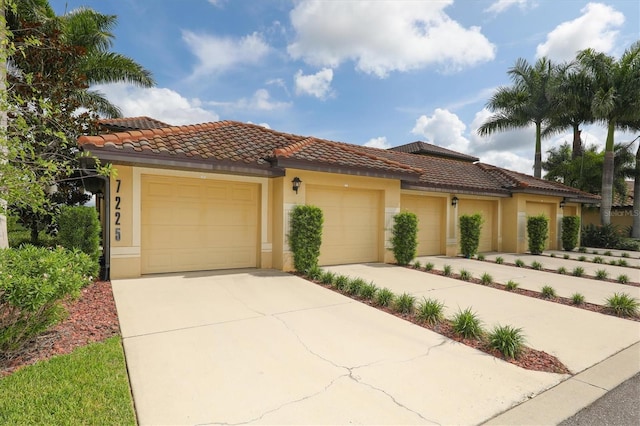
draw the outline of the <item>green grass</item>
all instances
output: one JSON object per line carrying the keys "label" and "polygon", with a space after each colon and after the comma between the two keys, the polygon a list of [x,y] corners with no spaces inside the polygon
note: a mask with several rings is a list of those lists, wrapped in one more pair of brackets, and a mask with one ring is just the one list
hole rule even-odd
{"label": "green grass", "polygon": [[407,293],[404,293],[395,298],[393,305],[394,310],[399,313],[406,314],[410,314],[414,312],[415,306],[415,297]]}
{"label": "green grass", "polygon": [[539,262],[535,261],[531,263],[531,268],[535,270],[541,270],[543,269],[543,265]]}
{"label": "green grass", "polygon": [[443,312],[444,304],[435,299],[429,299],[423,298],[423,301],[419,304],[417,309],[416,316],[419,320],[433,325],[441,322],[444,318]]}
{"label": "green grass", "polygon": [[468,271],[464,269],[461,270],[459,275],[461,280],[468,281],[470,281],[472,277],[472,274]]}
{"label": "green grass", "polygon": [[374,299],[375,295],[378,291],[378,287],[372,282],[368,284],[362,285],[359,290],[358,296],[366,300],[370,300]]}
{"label": "green grass", "polygon": [[488,334],[488,343],[490,347],[499,351],[507,358],[517,358],[521,352],[523,348],[525,340],[521,328],[517,328],[507,325],[505,326],[497,326]]}
{"label": "green grass", "polygon": [[339,275],[335,278],[333,286],[334,285],[338,290],[344,290],[344,289],[349,283],[350,279],[348,276],[344,275]]}
{"label": "green grass", "polygon": [[584,303],[585,299],[584,295],[583,295],[579,293],[574,293],[571,297],[572,303],[576,305],[580,305]]}
{"label": "green grass", "polygon": [[425,265],[425,270],[428,271],[432,271],[434,267],[434,264],[430,262],[426,264]]}
{"label": "green grass", "polygon": [[599,256],[595,256],[592,260],[593,263],[601,264],[605,261],[604,260],[603,258]]}
{"label": "green grass", "polygon": [[516,282],[512,280],[509,280],[505,285],[505,289],[509,291],[512,291],[518,288],[519,284]]}
{"label": "green grass", "polygon": [[525,266],[525,262],[521,259],[516,259],[515,262],[515,266],[518,267],[523,267]]}
{"label": "green grass", "polygon": [[617,282],[623,284],[627,284],[629,281],[629,279],[627,275],[626,274],[622,274],[617,277]]}
{"label": "green grass", "polygon": [[443,275],[448,277],[452,275],[452,266],[450,265],[444,265],[443,270]]}
{"label": "green grass", "polygon": [[554,288],[550,286],[546,285],[542,287],[541,293],[543,297],[547,299],[554,298],[556,297],[556,293]]}
{"label": "green grass", "polygon": [[578,277],[582,277],[584,274],[584,268],[580,267],[575,267],[572,272],[572,275]]}
{"label": "green grass", "polygon": [[378,306],[382,306],[386,307],[391,305],[395,297],[394,293],[388,288],[384,288],[376,292],[374,299],[374,301]]}
{"label": "green grass", "polygon": [[495,263],[499,264],[503,264],[504,260],[503,257],[498,256],[497,258],[496,256]]}
{"label": "green grass", "polygon": [[482,337],[483,333],[481,322],[475,313],[469,307],[463,311],[461,310],[451,319],[453,331],[457,334],[465,338],[474,338],[478,339]]}
{"label": "green grass", "polygon": [[120,337],[113,337],[103,342],[92,344],[78,349],[71,354],[59,356],[24,368],[0,380],[0,424],[23,425],[29,424],[70,425],[80,424],[91,425],[115,424],[120,425],[135,425],[136,423]]}
{"label": "green grass", "polygon": [[585,256],[579,256],[577,260],[579,261],[583,261],[583,262],[587,260],[587,257]]}
{"label": "green grass", "polygon": [[562,266],[558,268],[557,273],[559,274],[563,274],[563,275],[567,274],[567,269],[564,267]]}
{"label": "green grass", "polygon": [[606,301],[605,307],[616,315],[622,317],[629,317],[638,315],[638,310],[640,306],[638,300],[625,293],[614,293],[614,295],[608,298]]}
{"label": "green grass", "polygon": [[596,279],[600,280],[604,280],[608,278],[608,272],[604,269],[598,269],[596,272],[596,276],[595,274]]}
{"label": "green grass", "polygon": [[492,284],[493,282],[493,278],[490,274],[485,272],[485,273],[482,274],[481,279],[482,284],[487,285]]}
{"label": "green grass", "polygon": [[422,267],[421,262],[419,261],[415,261],[413,264],[413,268],[416,269],[421,269]]}

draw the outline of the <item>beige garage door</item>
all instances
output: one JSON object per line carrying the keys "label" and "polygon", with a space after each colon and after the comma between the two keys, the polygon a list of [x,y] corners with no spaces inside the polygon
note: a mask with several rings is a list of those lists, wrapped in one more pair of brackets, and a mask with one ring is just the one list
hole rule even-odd
{"label": "beige garage door", "polygon": [[489,252],[494,250],[493,246],[494,232],[493,226],[494,224],[494,215],[496,214],[494,206],[495,203],[491,201],[475,200],[463,199],[459,201],[458,208],[458,212],[459,216],[466,214],[469,215],[477,213],[481,214],[483,218],[483,222],[478,251],[481,252]]}
{"label": "beige garage door", "polygon": [[445,213],[446,209],[446,199],[444,198],[407,195],[401,195],[401,210],[411,212],[417,215],[418,219],[418,239],[417,256],[445,254],[444,245],[446,219]]}
{"label": "beige garage door", "polygon": [[324,221],[321,252],[319,260],[320,265],[342,264],[378,261],[381,227],[381,216],[380,201],[381,195],[379,191],[321,187],[309,185],[307,189],[307,203],[322,208]]}
{"label": "beige garage door", "polygon": [[257,267],[258,221],[258,188],[255,184],[170,177],[142,176],[141,221],[142,274],[251,267]]}
{"label": "beige garage door", "polygon": [[[549,232],[548,237],[546,243],[545,249],[549,249],[551,241],[550,235],[553,228],[553,225],[551,220],[552,214],[553,205],[549,203],[526,202],[526,213],[527,217],[532,216],[545,215],[549,220]],[[527,239],[528,242],[528,236]]]}

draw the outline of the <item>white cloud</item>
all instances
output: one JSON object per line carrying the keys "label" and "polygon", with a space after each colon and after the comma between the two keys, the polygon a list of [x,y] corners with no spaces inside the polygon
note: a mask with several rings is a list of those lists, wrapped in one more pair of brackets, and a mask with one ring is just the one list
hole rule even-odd
{"label": "white cloud", "polygon": [[479,156],[481,162],[530,175],[533,175],[533,157],[529,159],[511,152],[499,151],[488,151]]}
{"label": "white cloud", "polygon": [[231,102],[224,102],[214,101],[206,102],[210,105],[223,107],[230,110],[251,110],[270,111],[287,108],[291,106],[291,103],[285,102],[272,101],[269,91],[265,89],[258,89],[252,96],[251,98],[244,98]]}
{"label": "white cloud", "polygon": [[392,146],[388,143],[387,138],[383,136],[383,137],[372,138],[364,144],[364,146],[383,149],[387,149],[391,147]]}
{"label": "white cloud", "polygon": [[411,132],[416,135],[426,138],[426,142],[434,144],[460,152],[467,152],[469,148],[469,141],[464,135],[466,125],[461,121],[457,115],[447,110],[438,108],[434,112],[433,116],[429,117],[425,115],[420,116]]}
{"label": "white cloud", "polygon": [[249,64],[255,65],[260,63],[269,52],[270,48],[259,33],[254,33],[241,38],[221,37],[205,34],[197,34],[188,30],[184,30],[182,34],[183,39],[193,54],[197,57],[199,61],[191,77],[199,77],[211,73],[223,72],[240,65]]}
{"label": "white cloud", "polygon": [[618,31],[624,22],[625,18],[623,14],[612,7],[601,3],[588,3],[581,11],[582,15],[574,20],[563,22],[548,34],[545,42],[537,46],[536,57],[546,56],[555,61],[566,61],[575,58],[576,52],[588,48],[592,48],[597,51],[608,53],[614,49]]}
{"label": "white cloud", "polygon": [[121,109],[123,116],[128,117],[147,116],[173,125],[194,124],[207,122],[218,121],[220,117],[215,112],[201,107],[202,102],[198,99],[188,99],[176,92],[167,88],[141,88],[121,83],[93,86],[92,88],[102,93],[113,103]]}
{"label": "white cloud", "polygon": [[532,7],[536,5],[531,1],[529,0],[497,0],[488,7],[485,11],[486,12],[498,14],[505,11],[513,6],[518,6],[522,9],[526,8],[529,4]]}
{"label": "white cloud", "polygon": [[325,99],[332,95],[331,84],[333,77],[333,70],[329,68],[323,68],[323,69],[314,74],[308,75],[304,75],[300,69],[294,76],[296,94],[301,95],[308,95],[316,97],[320,99]]}
{"label": "white cloud", "polygon": [[301,0],[290,13],[291,22],[296,32],[296,40],[287,46],[289,54],[295,59],[302,59],[311,65],[335,68],[345,61],[354,60],[357,70],[383,78],[393,71],[405,71],[434,66],[446,71],[454,71],[495,58],[495,47],[481,32],[479,27],[465,28],[444,13],[444,8],[451,4],[453,0],[439,1],[323,1]]}

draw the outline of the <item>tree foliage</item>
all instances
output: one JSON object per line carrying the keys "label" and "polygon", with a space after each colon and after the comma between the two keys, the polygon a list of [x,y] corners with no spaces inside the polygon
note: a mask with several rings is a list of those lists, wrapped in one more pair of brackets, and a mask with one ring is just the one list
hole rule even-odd
{"label": "tree foliage", "polygon": [[396,260],[399,265],[407,265],[415,258],[418,243],[417,239],[418,225],[418,218],[416,214],[411,212],[403,212],[394,216],[394,223],[392,231],[392,250]]}

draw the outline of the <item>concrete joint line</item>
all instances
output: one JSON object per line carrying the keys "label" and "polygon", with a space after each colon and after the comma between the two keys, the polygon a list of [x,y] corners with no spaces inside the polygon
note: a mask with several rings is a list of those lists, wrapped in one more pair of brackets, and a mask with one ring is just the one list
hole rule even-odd
{"label": "concrete joint line", "polygon": [[606,392],[610,391],[612,389],[608,389],[604,387],[582,380],[580,380],[577,376],[573,376],[566,380],[571,380],[582,383],[595,388],[598,389],[602,390]]}
{"label": "concrete joint line", "polygon": [[223,289],[226,291],[229,296],[241,304],[247,309],[253,312],[262,316],[266,315],[265,314],[265,313],[258,311],[247,305],[247,303],[243,300],[234,295],[228,287],[227,285],[223,285]]}
{"label": "concrete joint line", "polygon": [[350,304],[356,302],[353,300],[348,300],[348,301],[331,304],[320,306],[316,306],[305,308],[291,310],[273,313],[272,316],[282,315],[299,312],[310,311],[332,307]]}
{"label": "concrete joint line", "polygon": [[190,326],[151,332],[128,336],[122,336],[123,341],[135,338],[155,335],[158,334],[163,334],[170,333],[199,328],[231,323],[250,320],[258,318],[264,317],[264,315],[259,315],[255,316],[236,319],[225,321],[215,322]]}

